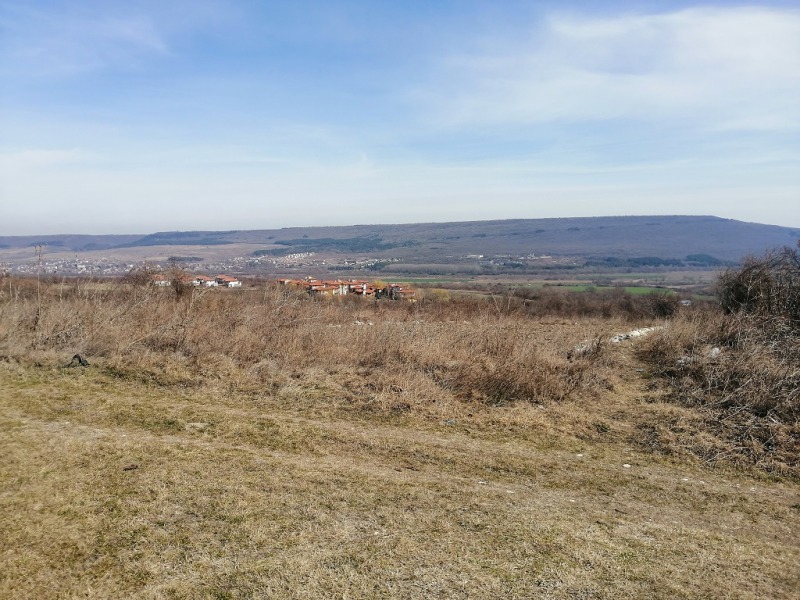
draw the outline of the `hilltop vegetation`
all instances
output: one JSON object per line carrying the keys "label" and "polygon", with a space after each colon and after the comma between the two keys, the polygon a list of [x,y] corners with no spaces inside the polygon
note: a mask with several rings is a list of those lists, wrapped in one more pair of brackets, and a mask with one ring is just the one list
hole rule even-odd
{"label": "hilltop vegetation", "polygon": [[253,255],[257,256],[266,255],[282,255],[299,252],[338,252],[359,254],[360,253],[380,252],[396,248],[415,246],[416,242],[392,243],[386,243],[376,236],[360,236],[352,238],[312,238],[306,237],[293,239],[279,240],[274,243],[282,248],[254,251]]}

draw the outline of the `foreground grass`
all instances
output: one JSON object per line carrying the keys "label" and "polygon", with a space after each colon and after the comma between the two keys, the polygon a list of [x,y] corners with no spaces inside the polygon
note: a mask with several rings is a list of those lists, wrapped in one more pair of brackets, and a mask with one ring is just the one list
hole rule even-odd
{"label": "foreground grass", "polygon": [[0,540],[0,598],[484,598],[794,598],[800,586],[800,485],[795,481],[707,467],[636,451],[624,435],[632,413],[642,409],[637,381],[618,381],[611,405],[595,404],[599,432],[610,430],[613,436],[568,434],[571,411],[585,412],[591,405],[479,407],[435,413],[355,410],[318,376],[268,392],[241,388],[224,381],[202,387],[148,383],[122,378],[99,365],[84,370],[21,365],[0,362]]}

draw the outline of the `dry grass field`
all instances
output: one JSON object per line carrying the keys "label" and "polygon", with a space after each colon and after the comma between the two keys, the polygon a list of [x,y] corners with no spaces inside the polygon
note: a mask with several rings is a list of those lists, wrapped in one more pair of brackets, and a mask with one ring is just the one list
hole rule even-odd
{"label": "dry grass field", "polygon": [[[729,317],[712,308],[696,307],[665,317],[651,298],[609,298],[595,311],[568,299],[424,300],[418,303],[313,301],[282,288],[177,292],[143,285],[47,284],[17,279],[0,281],[0,598],[796,598],[800,587],[800,490],[794,334],[787,335],[790,351],[774,352],[759,339],[738,337]],[[662,327],[649,335],[611,343],[610,336],[644,326]],[[65,367],[76,352],[90,365]],[[748,401],[759,393],[774,394],[760,404]],[[719,357],[710,351],[727,338]]]}

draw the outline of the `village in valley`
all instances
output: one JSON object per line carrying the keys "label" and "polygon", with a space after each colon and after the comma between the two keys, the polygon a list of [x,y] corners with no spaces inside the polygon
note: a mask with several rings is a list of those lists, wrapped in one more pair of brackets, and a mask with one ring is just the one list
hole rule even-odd
{"label": "village in valley", "polygon": [[171,286],[175,280],[180,284],[198,287],[222,287],[237,288],[242,286],[241,281],[234,277],[226,275],[218,275],[214,277],[210,277],[205,275],[198,275],[182,274],[176,277],[170,277],[162,273],[153,275],[152,280],[153,284],[159,287],[166,287]]}
{"label": "village in valley", "polygon": [[[276,284],[304,291],[311,296],[327,297],[341,296],[371,297],[377,299],[404,300],[413,302],[417,300],[418,296],[417,290],[405,284],[395,283],[372,282],[365,280],[322,280],[310,276],[300,279],[283,278],[276,280]],[[242,282],[237,278],[223,274],[212,277],[205,275],[194,275],[185,273],[172,277],[163,273],[158,273],[152,276],[152,282],[156,287],[169,287],[175,282],[188,286],[211,288],[221,287],[234,288],[242,288]]]}
{"label": "village in valley", "polygon": [[415,301],[417,297],[417,290],[406,285],[397,283],[370,282],[365,280],[321,280],[310,277],[302,279],[279,279],[277,283],[305,290],[309,295],[334,296],[342,296],[353,295],[363,297],[385,298],[393,300],[400,300]]}

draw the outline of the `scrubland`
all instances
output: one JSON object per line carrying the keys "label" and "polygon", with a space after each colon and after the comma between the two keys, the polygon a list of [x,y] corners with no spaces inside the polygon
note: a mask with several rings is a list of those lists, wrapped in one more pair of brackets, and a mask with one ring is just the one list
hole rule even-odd
{"label": "scrubland", "polygon": [[[725,274],[721,282],[720,302],[680,307],[674,297],[541,292],[476,299],[431,292],[417,303],[349,299],[316,301],[288,289],[264,284],[240,290],[159,289],[129,278],[129,283],[53,282],[7,278],[0,282],[0,506],[0,598],[482,598],[794,598],[800,588],[800,481],[798,407],[800,336],[783,264]],[[610,342],[610,336],[645,327],[650,335]],[[90,365],[66,367],[76,352]]]}

